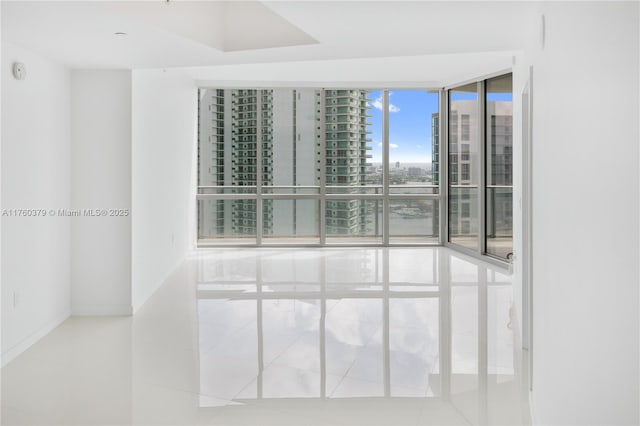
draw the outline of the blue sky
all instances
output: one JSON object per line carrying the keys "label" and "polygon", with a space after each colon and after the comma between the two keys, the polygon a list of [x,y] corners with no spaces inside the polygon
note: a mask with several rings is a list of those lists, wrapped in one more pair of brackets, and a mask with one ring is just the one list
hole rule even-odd
{"label": "blue sky", "polygon": [[487,93],[487,101],[511,101],[513,100],[512,93]]}
{"label": "blue sky", "polygon": [[[392,164],[398,161],[402,163],[425,163],[431,161],[431,119],[432,113],[438,112],[438,93],[429,93],[424,90],[391,90],[390,95],[389,133],[390,151],[390,160]],[[371,144],[373,157],[370,162],[378,163],[382,162],[382,91],[372,91],[369,95],[373,107],[369,112],[372,116],[370,120],[372,133],[369,137],[373,140]]]}
{"label": "blue sky", "polygon": [[[390,163],[422,163],[431,162],[432,136],[431,121],[432,113],[438,112],[438,93],[430,93],[425,90],[391,90],[390,94],[389,121]],[[376,163],[382,163],[382,91],[371,91],[369,95],[372,107],[369,111],[372,132],[370,136],[372,149],[371,153],[373,157],[369,162]],[[512,101],[512,93],[487,93],[487,101]],[[477,93],[455,92],[452,95],[452,100],[477,100]]]}

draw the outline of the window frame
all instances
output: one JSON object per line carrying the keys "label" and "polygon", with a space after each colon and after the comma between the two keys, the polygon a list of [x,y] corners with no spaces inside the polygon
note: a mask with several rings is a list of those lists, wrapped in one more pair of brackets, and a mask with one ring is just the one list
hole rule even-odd
{"label": "window frame", "polygon": [[[478,258],[500,267],[507,267],[511,261],[487,252],[486,244],[487,240],[486,224],[487,178],[486,174],[487,168],[486,162],[487,150],[486,95],[486,84],[488,80],[514,73],[512,68],[485,75],[479,78],[454,84],[444,88],[445,105],[440,108],[444,112],[445,122],[441,124],[441,128],[445,129],[444,138],[440,137],[440,143],[445,151],[445,158],[449,160],[440,166],[443,177],[441,191],[446,201],[442,204],[446,211],[440,213],[444,220],[443,230],[444,240],[443,246],[450,248],[473,257]],[[478,230],[477,234],[478,244],[475,250],[450,241],[449,210],[449,188],[451,184],[449,177],[450,158],[449,145],[450,95],[451,91],[474,83],[477,85],[477,97],[478,117],[477,129],[478,133],[479,165],[476,172],[477,176],[478,200],[476,212],[478,223]],[[455,166],[460,167],[463,163],[460,157]],[[456,120],[461,120],[462,114],[457,114]],[[512,217],[515,210],[512,205],[511,211]],[[457,143],[461,143],[462,139],[458,138]],[[513,129],[511,139],[513,145]]]}
{"label": "window frame", "polygon": [[[415,188],[432,188],[425,193],[415,194],[392,193],[389,178],[389,93],[393,90],[420,90],[438,93],[438,109],[440,130],[443,122],[442,103],[445,89],[425,87],[405,88],[384,88],[367,87],[348,90],[368,90],[381,92],[383,99],[382,135],[383,155],[383,174],[382,185],[368,184],[360,188],[373,189],[373,194],[366,191],[350,194],[331,193],[328,189],[340,187],[339,177],[335,181],[336,186],[327,184],[326,179],[327,155],[328,142],[326,126],[325,119],[325,114],[321,114],[316,126],[322,130],[318,138],[320,155],[318,159],[319,185],[308,186],[318,191],[313,193],[299,194],[294,192],[285,194],[274,193],[278,191],[265,192],[263,188],[280,189],[304,188],[300,186],[263,186],[261,173],[256,174],[255,192],[235,194],[224,193],[226,188],[238,188],[230,186],[218,187],[197,185],[196,198],[196,211],[200,210],[198,202],[206,200],[256,200],[256,210],[263,212],[263,200],[290,200],[311,199],[319,201],[319,243],[297,242],[287,238],[282,238],[289,241],[280,243],[269,241],[266,245],[263,239],[263,214],[256,214],[256,236],[248,238],[246,242],[232,237],[225,243],[225,237],[206,239],[200,238],[199,225],[200,214],[197,212],[195,240],[196,248],[248,246],[288,247],[379,246],[442,246],[444,241],[442,231],[442,205],[443,201],[442,192],[443,183],[441,170],[437,185],[419,185]],[[337,241],[331,236],[327,237],[326,202],[339,200],[368,200],[382,203],[382,221],[380,241],[369,242],[367,237],[351,237],[354,241]],[[436,242],[426,236],[413,236],[410,242],[394,241],[389,232],[389,206],[392,201],[405,201],[411,199],[432,201],[438,206],[432,212],[438,216],[433,232],[438,234]],[[221,87],[199,86],[197,92],[198,100],[202,90],[270,90],[287,89],[294,90],[302,87]],[[304,87],[304,89],[314,89],[321,92],[319,108],[320,112],[333,107],[326,104],[325,95],[330,91],[335,94],[338,89],[317,87]],[[262,149],[256,149],[256,164],[262,164]],[[200,122],[198,122],[197,135],[197,149],[200,153]],[[262,102],[256,102],[257,116],[261,115]],[[438,158],[443,158],[444,145],[440,142]],[[259,122],[256,134],[261,134]],[[201,190],[213,190],[213,193],[206,193]],[[422,238],[427,241],[421,242],[416,238]],[[216,96],[220,96],[220,92],[216,92]],[[276,240],[269,236],[268,240]]]}

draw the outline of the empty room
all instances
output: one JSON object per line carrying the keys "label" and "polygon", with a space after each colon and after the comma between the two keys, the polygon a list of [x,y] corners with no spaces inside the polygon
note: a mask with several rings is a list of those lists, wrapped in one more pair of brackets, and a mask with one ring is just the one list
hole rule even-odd
{"label": "empty room", "polygon": [[5,425],[439,425],[443,424],[636,425],[640,423],[640,151],[640,1],[185,1],[1,1],[0,279],[1,291],[1,423]]}

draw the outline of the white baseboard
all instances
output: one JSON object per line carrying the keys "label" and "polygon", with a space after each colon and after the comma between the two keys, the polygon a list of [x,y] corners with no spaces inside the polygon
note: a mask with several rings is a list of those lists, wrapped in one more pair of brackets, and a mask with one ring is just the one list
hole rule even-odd
{"label": "white baseboard", "polygon": [[1,366],[3,367],[9,363],[56,328],[68,318],[70,317],[69,312],[65,312],[46,324],[14,346],[1,354]]}
{"label": "white baseboard", "polygon": [[133,309],[131,305],[116,305],[88,304],[86,305],[73,306],[72,309],[71,316],[131,316],[133,313]]}

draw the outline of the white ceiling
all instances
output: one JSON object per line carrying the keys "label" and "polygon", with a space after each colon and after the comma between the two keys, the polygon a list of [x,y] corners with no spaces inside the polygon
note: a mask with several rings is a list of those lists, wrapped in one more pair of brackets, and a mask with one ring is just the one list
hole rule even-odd
{"label": "white ceiling", "polygon": [[[163,0],[146,1],[2,1],[2,38],[74,68],[112,68],[123,69],[186,67],[208,67],[196,73],[202,79],[214,67],[225,74],[237,71],[232,65],[314,61],[308,67],[314,63],[331,71],[330,63],[344,63],[350,69],[376,65],[373,58],[410,57],[432,58],[414,63],[443,68],[451,59],[451,65],[459,66],[463,56],[468,55],[469,60],[506,63],[514,51],[523,50],[534,17],[535,3],[525,2],[346,1],[318,1],[230,2],[173,0],[168,4]],[[278,77],[273,67],[261,67]],[[114,32],[126,32],[129,36],[115,36]]]}

